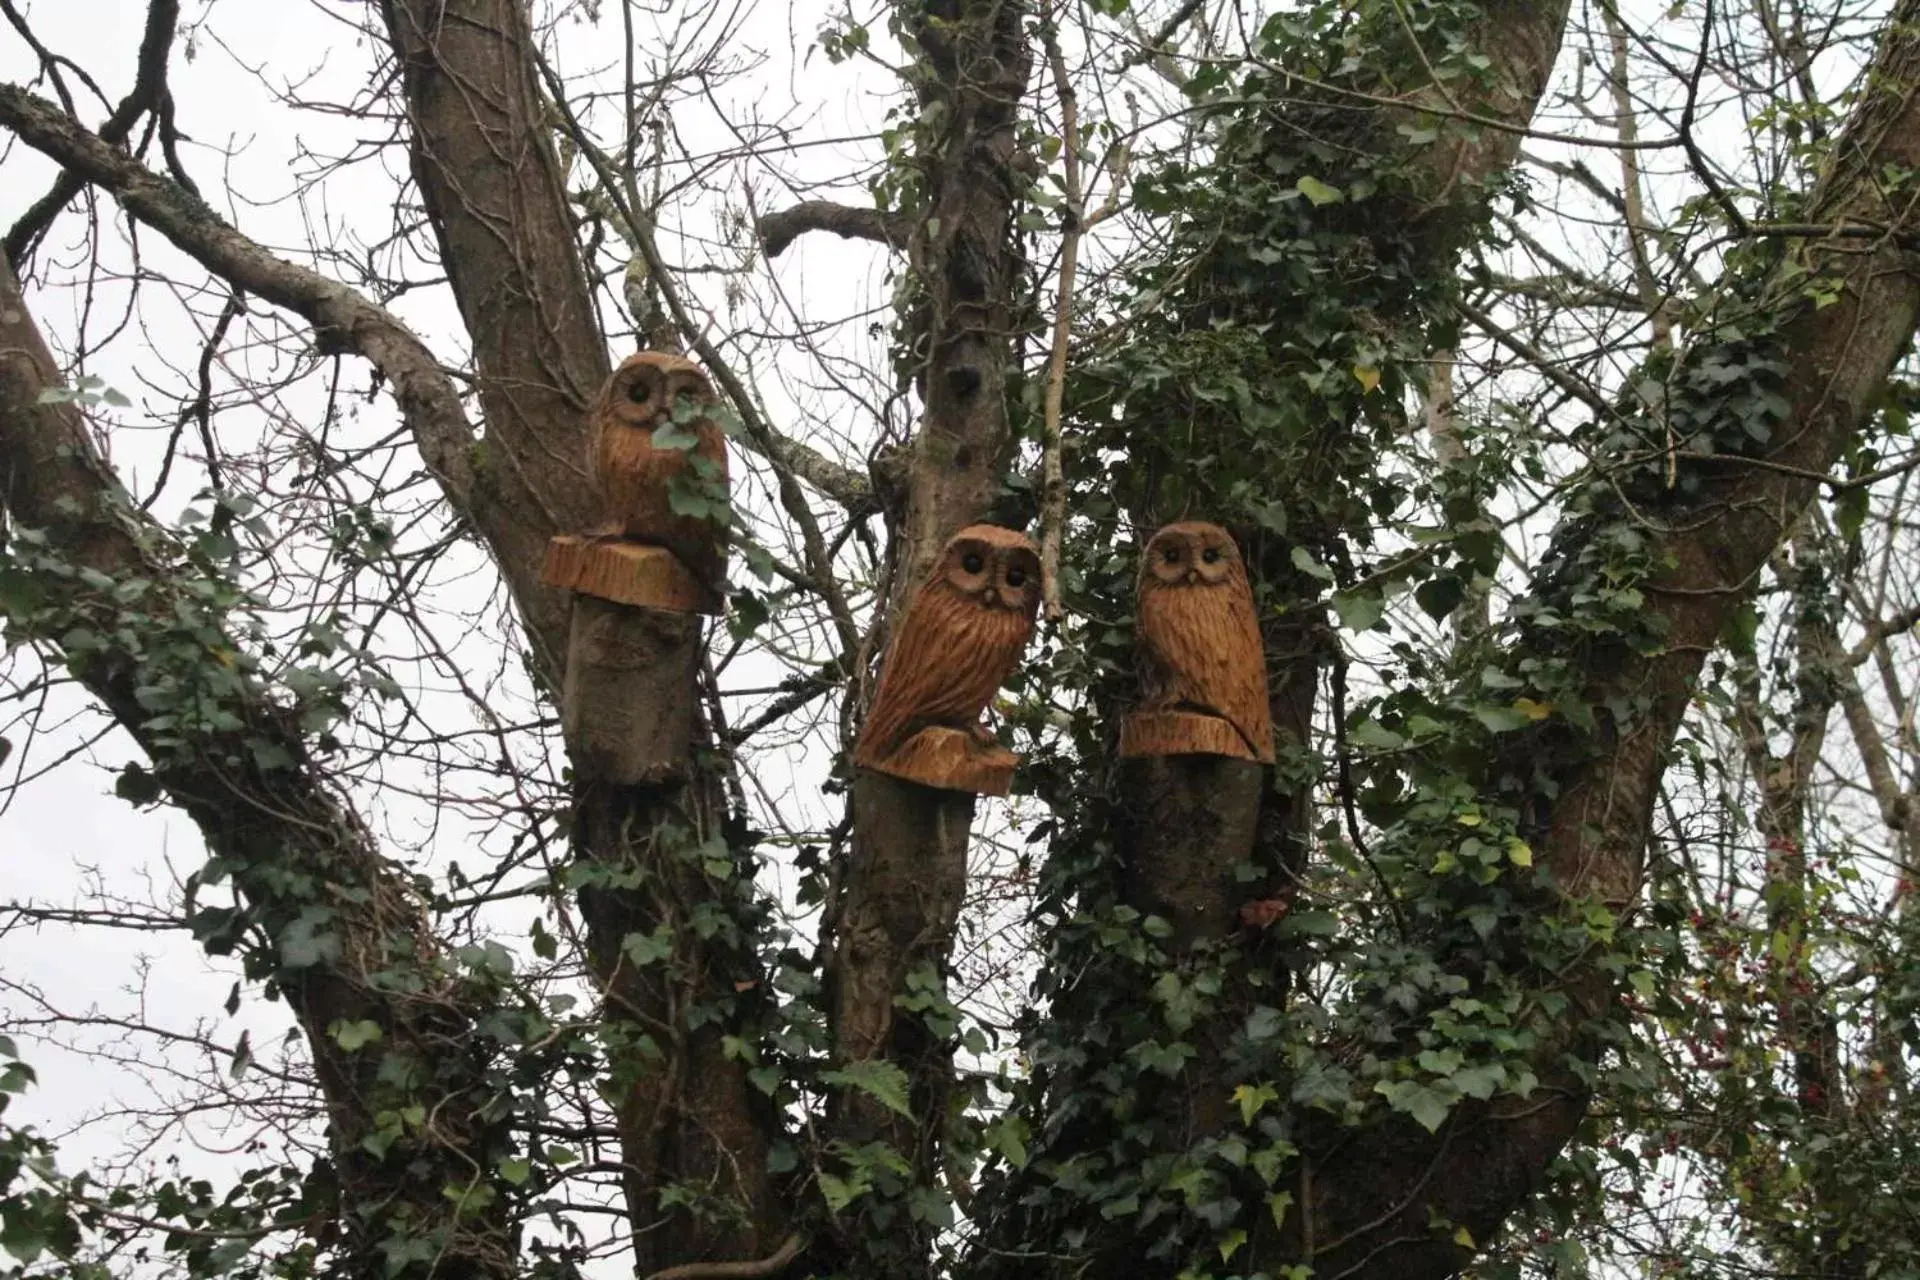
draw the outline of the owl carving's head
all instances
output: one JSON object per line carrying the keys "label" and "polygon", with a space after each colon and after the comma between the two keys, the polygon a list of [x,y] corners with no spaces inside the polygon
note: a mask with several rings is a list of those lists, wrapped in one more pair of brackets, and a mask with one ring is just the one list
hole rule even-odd
{"label": "owl carving's head", "polygon": [[1216,586],[1243,575],[1240,553],[1232,537],[1220,526],[1204,522],[1182,522],[1165,526],[1149,541],[1141,570],[1142,586]]}
{"label": "owl carving's head", "polygon": [[945,546],[933,580],[973,599],[985,607],[1018,612],[1032,619],[1040,601],[1040,560],[1034,544],[1021,533],[993,525],[972,525],[960,531]]}
{"label": "owl carving's head", "polygon": [[705,404],[716,399],[709,378],[698,365],[681,356],[657,351],[643,351],[625,359],[604,387],[598,411],[600,418],[629,427],[650,429],[669,419],[677,397],[686,394]]}

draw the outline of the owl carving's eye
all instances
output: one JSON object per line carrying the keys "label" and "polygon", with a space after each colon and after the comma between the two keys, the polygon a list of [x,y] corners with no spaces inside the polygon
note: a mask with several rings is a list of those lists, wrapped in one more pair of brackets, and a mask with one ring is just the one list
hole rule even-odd
{"label": "owl carving's eye", "polygon": [[1203,553],[1202,558],[1204,562],[1211,565],[1218,562],[1220,558],[1220,553],[1217,548],[1209,547]]}
{"label": "owl carving's eye", "polygon": [[1005,577],[1007,585],[1017,588],[1023,585],[1026,579],[1026,571],[1016,565],[1007,570]]}
{"label": "owl carving's eye", "polygon": [[961,562],[964,570],[970,574],[978,574],[984,569],[984,561],[981,555],[975,552],[969,552],[964,555]]}
{"label": "owl carving's eye", "polygon": [[651,389],[643,379],[636,379],[628,383],[626,391],[627,396],[630,401],[637,404],[645,404],[651,397]]}
{"label": "owl carving's eye", "polygon": [[1163,549],[1163,557],[1168,564],[1178,563],[1180,558],[1180,549],[1176,546],[1170,545]]}

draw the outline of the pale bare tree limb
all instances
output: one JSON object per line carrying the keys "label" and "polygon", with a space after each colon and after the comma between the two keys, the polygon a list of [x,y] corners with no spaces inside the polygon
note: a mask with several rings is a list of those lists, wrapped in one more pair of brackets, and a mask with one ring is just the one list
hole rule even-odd
{"label": "pale bare tree limb", "polygon": [[1044,607],[1047,618],[1058,624],[1064,617],[1060,579],[1067,493],[1063,462],[1062,417],[1076,271],[1082,230],[1083,200],[1080,171],[1078,102],[1053,24],[1051,5],[1042,14],[1041,37],[1060,106],[1065,198],[1058,285],[1043,406],[1040,523],[1040,550]]}

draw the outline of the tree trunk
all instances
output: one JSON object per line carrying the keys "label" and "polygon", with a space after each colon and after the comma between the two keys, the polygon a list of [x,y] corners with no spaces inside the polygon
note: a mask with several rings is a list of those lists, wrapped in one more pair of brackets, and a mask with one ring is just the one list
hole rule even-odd
{"label": "tree trunk", "polygon": [[[0,576],[8,626],[63,657],[69,669],[146,752],[148,767],[124,774],[119,789],[131,799],[165,798],[197,823],[211,859],[191,880],[195,932],[214,954],[240,953],[249,975],[283,994],[302,1030],[327,1107],[329,1148],[339,1200],[335,1233],[345,1275],[501,1278],[519,1274],[517,1215],[506,1210],[515,1191],[495,1170],[512,1151],[505,1123],[514,1109],[487,1077],[503,1046],[475,1033],[475,1019],[500,1005],[502,993],[460,973],[436,946],[416,890],[390,865],[308,752],[292,711],[269,700],[222,613],[240,599],[215,566],[141,516],[99,456],[76,409],[39,400],[57,381],[57,365],[32,320],[12,269],[0,262],[0,495],[10,524]],[[206,904],[224,880],[234,885],[235,908]],[[415,1107],[435,1123],[411,1127],[398,1118]],[[206,662],[208,648],[230,655],[225,666]]]}
{"label": "tree trunk", "polygon": [[[919,159],[927,203],[912,233],[910,253],[920,291],[906,325],[913,377],[925,406],[909,464],[905,524],[891,550],[895,579],[889,607],[895,620],[951,535],[983,517],[1009,461],[1014,329],[1021,318],[1021,255],[1013,217],[1023,187],[1015,126],[1033,58],[1016,0],[930,0],[906,19],[921,53],[913,83],[922,107]],[[866,1089],[846,1085],[829,1109],[826,1132],[837,1155],[863,1169],[880,1159],[868,1144],[884,1141],[906,1165],[879,1177],[879,1189],[842,1222],[838,1256],[864,1276],[926,1275],[934,1236],[947,1217],[941,1172],[952,1120],[951,1051],[956,1028],[944,985],[965,878],[974,799],[864,772],[854,781],[852,857],[843,878],[828,973],[830,1019],[838,1065],[858,1071],[878,1061],[906,1072],[913,1116],[894,1115]]]}

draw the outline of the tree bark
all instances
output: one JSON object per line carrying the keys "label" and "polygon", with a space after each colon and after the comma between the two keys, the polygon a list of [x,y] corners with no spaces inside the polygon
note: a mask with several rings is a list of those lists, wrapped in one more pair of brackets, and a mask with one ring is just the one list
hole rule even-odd
{"label": "tree bark", "polygon": [[928,203],[910,244],[910,258],[923,294],[922,322],[910,325],[915,376],[925,407],[913,448],[895,603],[927,574],[947,539],[984,513],[996,493],[1009,458],[1008,398],[1014,373],[1012,340],[1022,313],[1020,273],[1023,261],[1013,215],[1025,186],[1016,127],[1033,57],[1017,0],[931,0],[913,9],[912,32],[922,51],[914,85],[922,106],[922,165]]}
{"label": "tree bark", "polygon": [[[235,911],[201,905],[193,925],[210,951],[240,951],[250,975],[282,992],[303,1031],[327,1109],[329,1149],[340,1190],[339,1243],[347,1276],[517,1276],[517,1216],[504,1210],[514,1191],[494,1170],[511,1149],[505,1123],[512,1112],[486,1077],[501,1048],[478,1034],[475,1023],[498,997],[459,975],[437,948],[416,891],[380,855],[371,833],[307,753],[296,714],[257,682],[240,647],[224,630],[208,569],[133,508],[72,406],[39,403],[41,392],[58,387],[58,367],[36,327],[10,267],[0,262],[0,498],[11,527],[0,555],[8,624],[56,654],[148,756],[147,784],[196,822],[212,857],[190,883],[195,897],[231,880],[240,901]],[[335,1033],[368,1024],[378,1029],[371,1042],[349,1050]],[[409,1131],[388,1118],[416,1105],[435,1122]]]}
{"label": "tree bark", "polygon": [[468,334],[487,433],[476,459],[474,481],[482,501],[502,514],[494,555],[512,582],[544,668],[558,672],[568,625],[566,595],[536,580],[550,535],[587,528],[593,522],[594,485],[587,464],[585,408],[610,369],[605,340],[599,332],[541,100],[526,0],[382,0],[381,10],[400,71],[414,175]]}
{"label": "tree bark", "polygon": [[759,217],[755,226],[764,252],[770,258],[779,256],[801,235],[816,231],[829,232],[844,239],[862,239],[898,248],[906,246],[911,234],[911,223],[906,219],[883,210],[841,205],[824,199],[803,202]]}
{"label": "tree bark", "polygon": [[[601,984],[615,1043],[611,1056],[637,1268],[642,1274],[694,1261],[765,1256],[779,1241],[784,1215],[775,1203],[766,1150],[777,1124],[725,1039],[757,1040],[750,1017],[765,994],[747,931],[753,876],[710,762],[698,754],[704,737],[695,682],[704,639],[697,617],[582,600],[573,607],[572,637],[601,658],[588,680],[568,675],[569,745],[575,768],[575,828],[590,965]],[[383,0],[381,9],[401,71],[413,170],[470,338],[488,436],[474,484],[509,517],[514,540],[495,549],[508,578],[537,571],[551,533],[585,529],[597,515],[587,459],[586,407],[609,371],[606,344],[599,332],[539,88],[536,54],[525,0]],[[654,724],[688,731],[676,742],[656,731],[655,746],[683,757],[685,767],[634,786],[603,748],[629,727],[622,704],[647,705]],[[554,670],[569,650],[566,594],[535,583],[518,593],[529,625]],[[706,938],[694,916],[700,903],[718,903],[733,925]],[[610,714],[620,723],[596,735],[586,730]],[[668,953],[645,964],[649,939]]]}
{"label": "tree bark", "polygon": [[[914,222],[908,251],[920,290],[905,324],[924,411],[909,463],[905,518],[892,547],[894,586],[889,605],[895,619],[951,534],[982,517],[1010,460],[1009,398],[1022,259],[1013,215],[1024,184],[1016,172],[1018,112],[1032,62],[1021,6],[1013,0],[934,0],[910,7],[906,25],[921,54],[910,74],[922,109],[919,157],[927,203]],[[841,1238],[815,1260],[877,1277],[924,1275],[942,1214],[929,1207],[948,1198],[939,1181],[949,1133],[953,1019],[944,984],[965,878],[974,798],[862,771],[852,786],[853,853],[841,879],[827,969],[829,1017],[839,1067],[857,1073],[875,1063],[906,1072],[911,1118],[889,1110],[870,1090],[847,1083],[830,1103],[826,1131],[830,1149],[857,1166],[872,1163],[872,1144],[882,1142],[906,1161],[906,1175],[883,1174],[882,1189],[841,1220]]]}

